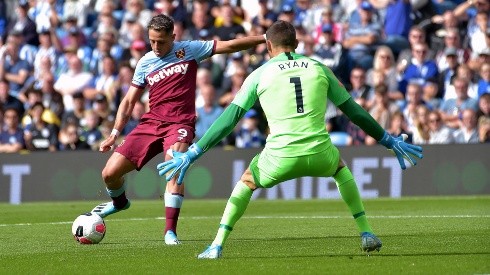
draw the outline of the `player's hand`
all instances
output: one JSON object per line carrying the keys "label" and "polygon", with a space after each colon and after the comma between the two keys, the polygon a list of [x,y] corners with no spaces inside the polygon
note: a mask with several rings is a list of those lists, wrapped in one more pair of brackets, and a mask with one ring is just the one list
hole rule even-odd
{"label": "player's hand", "polygon": [[115,147],[114,146],[116,139],[116,137],[112,135],[111,135],[108,137],[103,141],[101,143],[99,147],[99,151],[102,152],[106,152],[111,150]]}
{"label": "player's hand", "polygon": [[166,180],[169,181],[180,171],[179,176],[177,180],[177,184],[180,185],[182,184],[185,174],[187,170],[194,161],[198,159],[203,152],[201,148],[196,144],[192,144],[185,153],[178,152],[171,149],[167,152],[174,158],[170,160],[157,165],[157,169],[160,176],[166,175]]}
{"label": "player's hand", "polygon": [[378,142],[390,150],[397,158],[399,162],[402,169],[407,169],[404,160],[405,158],[413,166],[417,164],[416,159],[415,161],[414,156],[415,156],[421,159],[423,158],[422,147],[411,144],[405,142],[407,135],[403,134],[396,138],[385,132],[383,138]]}

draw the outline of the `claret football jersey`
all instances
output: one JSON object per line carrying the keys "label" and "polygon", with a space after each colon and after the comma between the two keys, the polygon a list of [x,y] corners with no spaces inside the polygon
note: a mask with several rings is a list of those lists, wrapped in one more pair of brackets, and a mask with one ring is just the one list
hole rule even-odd
{"label": "claret football jersey", "polygon": [[162,57],[157,57],[152,50],[145,55],[138,61],[132,81],[132,85],[139,88],[148,88],[150,111],[142,117],[144,118],[150,118],[166,122],[177,122],[185,124],[195,124],[195,102],[196,80],[198,65],[201,61],[214,55],[216,41],[181,41],[174,43],[172,50],[166,55]]}

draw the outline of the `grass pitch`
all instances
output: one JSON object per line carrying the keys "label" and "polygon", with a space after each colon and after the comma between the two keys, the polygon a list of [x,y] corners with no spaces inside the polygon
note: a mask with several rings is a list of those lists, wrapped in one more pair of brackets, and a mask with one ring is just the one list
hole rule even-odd
{"label": "grass pitch", "polygon": [[365,200],[366,212],[376,233],[383,242],[383,249],[368,256],[360,251],[360,239],[355,225],[344,203],[336,200],[284,201],[251,201],[248,210],[235,227],[223,251],[223,258],[218,260],[197,260],[196,256],[213,240],[226,200],[185,200],[177,233],[184,245],[169,247],[163,243],[163,201],[133,201],[130,209],[106,218],[107,232],[103,241],[96,245],[81,245],[75,242],[71,234],[71,223],[81,213],[89,211],[99,202],[29,203],[19,205],[0,204],[0,274],[252,274],[477,274],[490,273],[490,196],[480,197],[450,197],[387,199]]}

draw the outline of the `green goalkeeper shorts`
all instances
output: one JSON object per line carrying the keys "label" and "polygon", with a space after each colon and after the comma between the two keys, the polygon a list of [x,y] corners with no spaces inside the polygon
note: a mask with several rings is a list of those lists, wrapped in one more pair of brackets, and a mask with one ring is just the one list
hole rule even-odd
{"label": "green goalkeeper shorts", "polygon": [[284,181],[306,176],[317,177],[328,177],[333,176],[338,167],[339,159],[339,151],[335,146],[331,146],[330,148],[320,153],[297,157],[279,157],[273,156],[267,153],[267,150],[265,150],[255,156],[250,163],[249,167],[254,179],[256,186],[262,188],[270,188]]}

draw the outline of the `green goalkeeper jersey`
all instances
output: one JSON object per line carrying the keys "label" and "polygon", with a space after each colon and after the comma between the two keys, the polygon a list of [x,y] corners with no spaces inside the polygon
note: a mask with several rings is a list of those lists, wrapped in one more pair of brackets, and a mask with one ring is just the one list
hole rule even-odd
{"label": "green goalkeeper jersey", "polygon": [[258,98],[266,116],[270,129],[270,133],[267,139],[266,148],[271,155],[282,157],[290,157],[313,154],[326,150],[331,145],[326,127],[325,116],[328,98],[337,106],[348,100],[351,97],[329,68],[317,61],[299,54],[286,52],[273,58],[248,76],[232,103],[246,110],[250,109]]}

